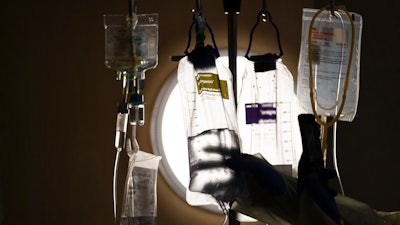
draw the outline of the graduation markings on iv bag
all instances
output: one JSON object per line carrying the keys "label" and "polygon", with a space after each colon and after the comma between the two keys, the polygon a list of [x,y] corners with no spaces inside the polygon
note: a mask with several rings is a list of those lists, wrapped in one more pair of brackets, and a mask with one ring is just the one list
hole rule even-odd
{"label": "graduation markings on iv bag", "polygon": [[287,80],[285,75],[274,71],[251,74],[244,79],[244,86],[241,93],[239,106],[240,130],[242,133],[242,151],[251,154],[259,153],[273,165],[292,165],[296,164],[293,152],[292,116],[292,98],[290,94],[291,89],[287,89],[285,85],[291,79]]}
{"label": "graduation markings on iv bag", "polygon": [[155,218],[157,214],[156,197],[156,189],[157,169],[152,169],[139,167],[135,167],[132,172],[132,182],[129,183],[128,196],[129,200],[125,206],[124,214],[122,217],[121,225],[138,224],[151,225],[155,225]]}
{"label": "graduation markings on iv bag", "polygon": [[[245,105],[246,111],[246,124],[253,125],[251,129],[252,136],[252,149],[258,149],[262,155],[267,157],[270,162],[274,164],[293,164],[291,124],[291,116],[290,103],[280,102],[275,102],[273,103],[250,103]],[[272,155],[271,151],[275,151]]]}
{"label": "graduation markings on iv bag", "polygon": [[[190,116],[191,120],[191,126],[193,133],[197,134],[203,131],[200,127],[200,124],[206,122],[199,118],[208,118],[208,120],[214,120],[214,117],[222,113],[223,107],[217,104],[223,104],[218,100],[222,98],[225,100],[229,99],[228,85],[226,80],[220,80],[218,74],[206,72],[198,72],[195,77],[196,81],[196,86],[197,94],[199,98],[196,97],[196,93],[188,94],[189,109],[191,108]],[[211,104],[206,104],[206,108],[197,109],[196,105],[196,101],[203,101],[205,100],[209,100],[216,101]],[[198,117],[200,113],[205,117]]]}

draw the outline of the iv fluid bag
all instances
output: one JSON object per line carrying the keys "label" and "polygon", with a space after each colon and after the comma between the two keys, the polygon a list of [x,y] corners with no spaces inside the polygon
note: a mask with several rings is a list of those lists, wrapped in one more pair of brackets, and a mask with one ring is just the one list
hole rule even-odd
{"label": "iv fluid bag", "polygon": [[126,15],[117,14],[115,15],[104,15],[105,41],[105,63],[108,68],[119,70],[126,70],[135,68],[139,71],[155,68],[158,63],[158,14],[134,14],[132,18]]}
{"label": "iv fluid bag", "polygon": [[254,62],[248,60],[242,79],[242,83],[239,94],[238,101],[237,114],[239,130],[239,135],[241,142],[241,152],[254,155],[258,153],[262,155],[267,161],[283,172],[289,175],[295,175],[297,170],[298,161],[300,158],[302,150],[300,130],[297,120],[299,112],[299,107],[294,90],[294,84],[292,75],[280,58],[276,62],[276,69],[262,72],[255,72],[254,66]]}
{"label": "iv fluid bag", "polygon": [[134,167],[131,174],[129,174],[127,182],[128,186],[122,213],[121,218],[121,225],[136,225],[140,224],[147,225],[156,225],[157,207],[157,194],[156,185],[158,171],[158,167],[161,157],[148,153],[142,151],[138,151],[134,163]]}
{"label": "iv fluid bag", "polygon": [[314,101],[317,114],[325,116],[335,117],[342,102],[342,98],[344,90],[344,85],[348,67],[352,36],[350,19],[353,20],[355,28],[353,52],[350,71],[348,88],[346,93],[347,97],[341,114],[339,120],[351,122],[354,118],[357,110],[359,93],[360,52],[361,42],[362,20],[361,15],[354,13],[349,14],[353,17],[349,19],[345,12],[341,10],[335,11],[335,15],[332,15],[330,10],[326,10],[320,13],[314,22],[312,29],[311,40],[307,40],[312,19],[318,10],[314,9],[303,9],[302,37],[298,69],[297,94],[300,103],[305,113],[313,114],[310,98],[310,90],[309,79],[310,73],[309,64],[308,47],[309,41],[311,41],[312,51],[312,70]]}
{"label": "iv fluid bag", "polygon": [[236,154],[240,154],[237,133],[236,109],[232,84],[232,74],[220,58],[216,59],[216,66],[208,69],[194,69],[193,65],[186,56],[180,60],[178,68],[178,73],[177,77],[181,95],[184,121],[188,143],[190,174],[189,190],[187,192],[187,202],[192,205],[206,205],[215,204],[215,198],[219,201],[224,201],[236,194],[240,185],[234,185],[238,180],[237,176],[234,171],[224,165],[224,161],[228,158]]}

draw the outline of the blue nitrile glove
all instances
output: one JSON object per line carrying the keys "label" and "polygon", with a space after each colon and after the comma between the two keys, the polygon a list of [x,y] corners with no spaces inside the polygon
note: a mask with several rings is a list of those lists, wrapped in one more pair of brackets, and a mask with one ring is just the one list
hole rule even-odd
{"label": "blue nitrile glove", "polygon": [[241,155],[231,158],[226,160],[226,165],[235,171],[242,172],[253,175],[257,179],[257,183],[261,186],[261,188],[265,190],[270,194],[275,196],[280,195],[284,193],[286,189],[286,184],[284,179],[273,167],[273,166],[266,161],[249,154],[242,153]]}
{"label": "blue nitrile glove", "polygon": [[325,169],[321,148],[320,135],[320,126],[316,121],[313,115],[309,114],[303,114],[298,117],[302,137],[303,151],[299,162],[298,171],[298,195],[301,195],[305,189],[311,197],[324,212],[329,216],[338,224],[340,224],[340,215],[334,197],[338,193],[328,186],[328,180],[337,176],[336,175],[335,171]]}

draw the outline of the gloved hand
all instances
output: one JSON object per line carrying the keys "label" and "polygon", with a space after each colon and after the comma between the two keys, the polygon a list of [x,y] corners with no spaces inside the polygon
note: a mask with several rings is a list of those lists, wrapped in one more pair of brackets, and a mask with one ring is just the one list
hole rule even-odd
{"label": "gloved hand", "polygon": [[257,178],[257,182],[261,187],[262,189],[267,191],[271,195],[275,196],[280,195],[284,193],[286,189],[286,183],[284,179],[281,174],[276,171],[271,164],[270,164],[265,160],[261,159],[249,154],[243,153],[239,155],[226,160],[226,165],[237,172],[241,172],[249,174]]}
{"label": "gloved hand", "polygon": [[335,171],[325,169],[321,147],[320,136],[320,126],[316,121],[313,115],[309,114],[303,114],[298,117],[302,139],[303,148],[303,152],[299,162],[298,171],[298,182],[297,191],[300,196],[305,190],[322,210],[339,225],[340,223],[340,214],[334,198],[336,196],[337,192],[328,186],[328,180],[336,177]]}

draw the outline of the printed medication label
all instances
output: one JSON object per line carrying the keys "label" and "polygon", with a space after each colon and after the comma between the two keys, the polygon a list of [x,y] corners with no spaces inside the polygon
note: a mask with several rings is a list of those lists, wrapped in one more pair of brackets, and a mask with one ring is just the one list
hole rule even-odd
{"label": "printed medication label", "polygon": [[248,103],[250,104],[245,104],[246,122],[246,124],[261,124],[272,123],[276,123],[277,119],[277,108],[276,103]]}
{"label": "printed medication label", "polygon": [[196,77],[196,82],[198,94],[200,95],[204,93],[207,93],[212,95],[214,93],[219,93],[221,94],[223,99],[229,99],[228,89],[227,82],[223,80],[219,80],[219,78],[217,74],[209,73],[198,73]]}

